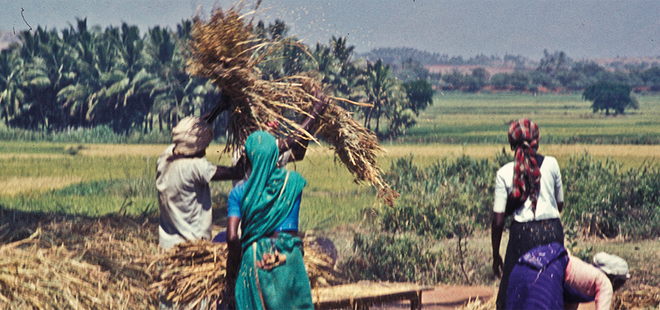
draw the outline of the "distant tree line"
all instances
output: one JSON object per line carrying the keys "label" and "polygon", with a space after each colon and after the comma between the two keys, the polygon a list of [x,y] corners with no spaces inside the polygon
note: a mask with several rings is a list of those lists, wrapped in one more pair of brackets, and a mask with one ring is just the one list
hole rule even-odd
{"label": "distant tree line", "polygon": [[[467,61],[463,61],[454,65],[475,65],[479,59],[488,60],[484,66],[478,65],[469,72],[461,72],[457,70],[442,74],[436,73],[432,75],[427,68],[428,64],[415,58],[406,58],[397,63],[391,63],[396,77],[405,80],[410,77],[428,79],[437,89],[450,90],[459,90],[467,92],[476,92],[484,89],[497,90],[507,90],[537,92],[544,89],[548,91],[582,91],[591,85],[601,82],[616,83],[626,85],[637,91],[660,91],[660,64],[656,63],[618,66],[626,69],[614,69],[610,67],[604,67],[594,62],[582,61],[575,62],[566,56],[564,52],[558,51],[551,53],[544,51],[544,57],[537,63],[532,63],[522,58],[518,58],[520,65],[514,66],[514,71],[510,73],[496,73],[491,76],[488,72],[487,67],[502,67],[504,60],[494,57],[478,56]],[[390,53],[372,53],[368,55],[385,54],[383,59],[395,59]],[[416,53],[404,53],[407,55]]]}
{"label": "distant tree line", "polygon": [[[124,23],[117,27],[88,27],[86,19],[78,19],[74,25],[60,31],[37,27],[34,31],[20,31],[19,42],[0,52],[0,116],[7,127],[55,132],[73,128],[89,128],[99,126],[108,126],[118,133],[164,131],[170,130],[182,118],[189,115],[200,115],[218,102],[222,92],[208,80],[189,76],[185,70],[193,24],[191,20],[184,20],[173,30],[156,26],[141,35],[138,27]],[[283,21],[277,20],[271,24],[257,23],[253,30],[260,42],[269,41],[281,44],[282,48],[267,58],[260,69],[264,79],[275,79],[296,74],[313,74],[328,87],[330,94],[369,105],[341,104],[361,118],[365,125],[384,137],[396,136],[415,124],[417,114],[432,103],[433,89],[426,78],[400,80],[393,75],[392,68],[381,60],[369,61],[360,58],[354,59],[354,47],[347,45],[346,38],[332,37],[328,45],[319,44],[311,48],[292,43],[298,40],[294,37],[287,36],[288,28]]]}

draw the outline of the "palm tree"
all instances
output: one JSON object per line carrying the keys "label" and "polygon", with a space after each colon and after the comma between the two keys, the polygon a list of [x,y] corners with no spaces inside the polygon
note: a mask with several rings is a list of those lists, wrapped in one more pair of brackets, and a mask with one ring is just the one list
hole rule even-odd
{"label": "palm tree", "polygon": [[25,106],[28,110],[20,116],[17,122],[21,127],[36,128],[40,125],[43,129],[51,130],[65,127],[68,123],[68,118],[58,104],[57,95],[60,90],[72,83],[72,79],[75,75],[72,65],[72,59],[71,50],[58,35],[57,31],[53,30],[49,31],[39,25],[32,36],[27,30],[20,34],[24,42],[20,52],[25,61],[24,69],[22,73],[23,85],[25,89]]}
{"label": "palm tree", "polygon": [[376,120],[375,132],[378,134],[381,116],[383,111],[383,107],[388,105],[395,96],[395,92],[399,91],[394,80],[391,75],[391,70],[389,65],[384,65],[381,59],[380,59],[374,63],[367,63],[365,85],[364,85],[367,98],[367,101],[374,105],[371,107],[365,107],[364,110],[365,119],[364,126],[370,129],[372,119]]}
{"label": "palm tree", "polygon": [[18,112],[22,110],[22,105],[24,101],[25,95],[21,87],[22,82],[21,77],[21,73],[23,69],[23,59],[17,56],[15,52],[16,48],[11,48],[0,52],[0,89],[3,89],[0,93],[0,116],[4,118],[6,127],[10,122]]}
{"label": "palm tree", "polygon": [[346,47],[347,38],[338,37],[332,36],[331,43],[333,54],[342,64],[350,64],[350,59],[354,51],[354,46]]}

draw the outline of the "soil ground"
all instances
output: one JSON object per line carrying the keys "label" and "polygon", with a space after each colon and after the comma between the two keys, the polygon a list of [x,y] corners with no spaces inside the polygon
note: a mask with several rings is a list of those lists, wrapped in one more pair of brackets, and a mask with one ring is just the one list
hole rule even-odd
{"label": "soil ground", "polygon": [[[454,309],[478,298],[484,303],[491,299],[496,292],[497,287],[485,286],[437,286],[434,290],[422,292],[422,309],[427,310],[449,310]],[[406,301],[400,302],[377,305],[370,307],[370,309],[383,310],[410,309],[410,303]],[[578,310],[596,310],[593,303],[581,304]]]}

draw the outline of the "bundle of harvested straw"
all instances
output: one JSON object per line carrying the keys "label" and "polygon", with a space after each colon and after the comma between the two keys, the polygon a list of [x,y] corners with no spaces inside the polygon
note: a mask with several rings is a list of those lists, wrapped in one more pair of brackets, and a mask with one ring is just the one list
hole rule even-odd
{"label": "bundle of harvested straw", "polygon": [[132,309],[157,309],[158,301],[147,289],[153,279],[146,269],[157,253],[157,222],[139,218],[116,216],[107,216],[95,218],[15,211],[11,211],[0,208],[0,284],[0,309],[126,309],[127,305]]}
{"label": "bundle of harvested straw", "polygon": [[157,294],[164,294],[168,301],[181,305],[187,305],[188,309],[196,309],[204,307],[210,307],[217,301],[221,301],[225,298],[224,294],[226,286],[226,269],[227,247],[226,243],[213,243],[209,241],[202,240],[191,242],[187,242],[176,245],[172,250],[166,252],[152,263],[152,269],[159,276],[156,282],[151,285],[152,293]]}
{"label": "bundle of harvested straw", "polygon": [[[157,281],[151,285],[152,295],[165,294],[168,300],[181,305],[185,304],[190,309],[206,309],[221,301],[225,298],[232,298],[232,296],[225,296],[227,247],[226,243],[214,243],[209,241],[202,240],[191,242],[187,242],[176,245],[172,250],[166,252],[152,263],[152,269],[158,276]],[[305,242],[304,253],[304,262],[312,287],[327,286],[331,284],[344,282],[334,269],[332,259],[327,256]]]}
{"label": "bundle of harvested straw", "polygon": [[[218,9],[213,13],[209,21],[205,22],[196,17],[192,34],[191,55],[187,63],[187,69],[190,74],[211,79],[231,100],[223,103],[221,109],[229,111],[228,135],[227,150],[231,150],[243,144],[249,134],[257,130],[266,129],[268,122],[274,120],[281,124],[276,133],[285,136],[296,134],[315,141],[314,136],[300,127],[295,120],[309,114],[313,107],[313,103],[322,100],[330,100],[321,118],[316,124],[316,133],[324,140],[332,144],[336,155],[355,177],[356,182],[367,182],[379,189],[379,194],[389,206],[398,195],[382,178],[381,171],[376,162],[376,158],[383,151],[378,142],[376,135],[353,120],[350,114],[335,104],[335,100],[345,100],[328,96],[324,93],[322,85],[315,79],[309,76],[293,76],[274,81],[262,79],[257,66],[267,57],[283,46],[283,44],[258,40],[253,34],[251,22],[245,21],[246,17],[239,14],[240,9],[231,8],[225,11]],[[306,51],[306,46],[299,44],[300,48]]]}

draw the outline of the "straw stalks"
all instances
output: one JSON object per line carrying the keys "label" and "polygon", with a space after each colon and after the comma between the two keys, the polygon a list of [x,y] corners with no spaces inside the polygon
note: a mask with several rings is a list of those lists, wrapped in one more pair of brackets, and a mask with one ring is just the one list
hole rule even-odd
{"label": "straw stalks", "polygon": [[620,293],[615,294],[612,304],[612,309],[618,310],[631,309],[660,309],[660,287],[656,287],[645,285],[640,285],[638,288],[624,291]]}
{"label": "straw stalks", "polygon": [[[151,285],[151,292],[155,295],[162,294],[174,304],[186,305],[187,309],[208,309],[218,302],[230,300],[234,297],[225,295],[232,290],[227,290],[226,273],[227,245],[223,243],[214,243],[209,241],[202,240],[177,244],[172,250],[166,252],[153,262],[150,268],[157,276],[157,281]],[[306,239],[304,249],[304,262],[312,287],[322,287],[343,282],[334,268],[334,263],[331,258],[321,252],[309,243],[314,241]]]}
{"label": "straw stalks", "polygon": [[[8,216],[9,212],[0,209],[0,239],[4,243],[0,248],[0,308],[5,309],[157,309],[157,299],[146,289],[152,279],[146,268],[156,253],[154,231],[144,228],[136,219],[116,217],[106,217],[95,219],[77,217],[67,218],[48,215],[30,214],[27,221],[24,214],[19,214],[17,218]],[[30,237],[23,238],[30,232]]]}
{"label": "straw stalks", "polygon": [[300,127],[297,122],[309,115],[315,102],[329,100],[328,104],[319,120],[315,124],[314,132],[323,140],[331,144],[336,155],[354,176],[357,183],[366,182],[379,189],[379,196],[390,206],[398,195],[381,177],[382,173],[375,160],[383,151],[378,142],[376,135],[353,120],[352,115],[334,102],[348,100],[326,96],[323,86],[313,76],[313,72],[308,75],[291,76],[278,80],[264,80],[258,66],[282,47],[288,45],[296,45],[311,56],[304,45],[289,40],[274,42],[261,40],[253,35],[251,21],[246,21],[246,17],[239,14],[240,9],[231,8],[224,11],[218,8],[206,22],[196,17],[192,35],[187,70],[190,74],[211,79],[223,92],[223,97],[228,98],[220,102],[212,115],[218,115],[221,109],[229,112],[227,152],[241,147],[250,133],[259,130],[266,130],[268,122],[277,121],[279,126],[274,132],[276,136],[297,136],[318,142],[313,135]]}

